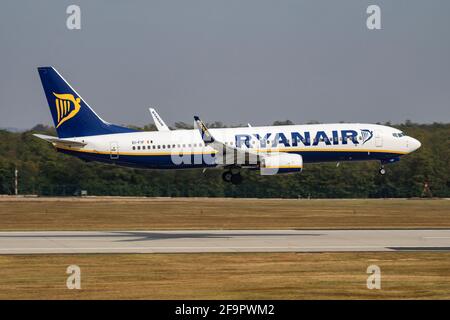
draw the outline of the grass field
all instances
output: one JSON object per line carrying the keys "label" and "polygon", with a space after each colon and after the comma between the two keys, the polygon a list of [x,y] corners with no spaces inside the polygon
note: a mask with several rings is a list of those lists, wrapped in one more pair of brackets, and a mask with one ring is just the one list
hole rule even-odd
{"label": "grass field", "polygon": [[450,228],[450,200],[271,200],[203,198],[197,199],[165,199],[75,198],[43,199],[11,198],[0,198],[0,231],[17,230],[129,230],[230,229],[316,229],[329,228],[334,229],[375,228]]}
{"label": "grass field", "polygon": [[[389,299],[393,298],[450,299],[450,253],[340,253],[220,254],[86,255],[15,256],[0,256],[0,299],[94,299],[277,299]],[[81,290],[69,290],[66,286],[66,267],[76,263],[81,269]],[[381,290],[369,290],[366,286],[367,277],[366,270],[370,264],[377,264],[381,269]]]}

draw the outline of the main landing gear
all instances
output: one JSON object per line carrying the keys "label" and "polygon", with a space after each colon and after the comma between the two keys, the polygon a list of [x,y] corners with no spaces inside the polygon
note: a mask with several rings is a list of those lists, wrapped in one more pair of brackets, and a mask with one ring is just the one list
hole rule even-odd
{"label": "main landing gear", "polygon": [[223,181],[227,182],[231,182],[233,185],[237,185],[241,183],[242,183],[242,177],[240,173],[241,172],[234,173],[230,170],[226,170],[228,171],[223,172],[222,177]]}

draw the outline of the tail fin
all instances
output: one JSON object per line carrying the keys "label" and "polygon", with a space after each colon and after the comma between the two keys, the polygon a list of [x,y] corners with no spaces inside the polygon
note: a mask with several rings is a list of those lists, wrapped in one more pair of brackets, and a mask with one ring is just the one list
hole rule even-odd
{"label": "tail fin", "polygon": [[135,130],[107,123],[98,116],[81,97],[67,82],[53,67],[39,67],[38,70],[45,93],[56,129],[59,138],[64,138],[86,136],[120,133],[130,132],[134,132]]}

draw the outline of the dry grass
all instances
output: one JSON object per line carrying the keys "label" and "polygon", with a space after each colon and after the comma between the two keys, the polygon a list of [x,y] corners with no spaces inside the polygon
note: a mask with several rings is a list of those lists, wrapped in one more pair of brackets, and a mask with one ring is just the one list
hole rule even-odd
{"label": "dry grass", "polygon": [[310,229],[330,228],[341,229],[367,228],[450,228],[450,201],[446,200],[281,200],[227,199],[139,199],[104,198],[72,199],[68,198],[54,199],[7,198],[0,198],[0,230],[135,230],[220,229]]}
{"label": "dry grass", "polygon": [[[380,253],[255,253],[215,254],[151,254],[35,255],[0,256],[0,299],[28,298],[33,299],[114,299],[327,299],[331,298],[346,299],[435,298],[450,299],[450,252],[432,253],[384,252]],[[224,229],[381,228],[450,228],[450,202],[446,200],[257,200],[231,199],[119,199],[115,198],[85,199],[27,199],[0,197],[0,230],[105,230]],[[82,290],[68,290],[65,285],[66,277],[65,270],[69,264],[78,264],[82,270]],[[382,271],[382,290],[367,290],[366,285],[366,267],[371,264],[378,264]]]}
{"label": "dry grass", "polygon": [[[247,253],[225,254],[176,254],[90,255],[0,256],[0,299],[193,299],[389,299],[393,298],[412,299],[450,299],[450,253],[383,253],[283,253],[265,254]],[[382,269],[382,290],[367,290],[366,285],[367,276],[366,269],[370,264],[377,264]],[[81,269],[81,290],[67,290],[65,269],[71,264],[78,264]]]}

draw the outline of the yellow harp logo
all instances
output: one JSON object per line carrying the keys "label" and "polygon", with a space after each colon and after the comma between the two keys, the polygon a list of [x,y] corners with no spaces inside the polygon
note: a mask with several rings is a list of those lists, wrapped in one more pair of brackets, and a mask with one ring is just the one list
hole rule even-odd
{"label": "yellow harp logo", "polygon": [[80,98],[76,98],[71,94],[60,94],[52,93],[56,96],[55,103],[57,114],[57,124],[56,129],[62,124],[68,120],[74,117],[79,111],[81,107],[80,104]]}

